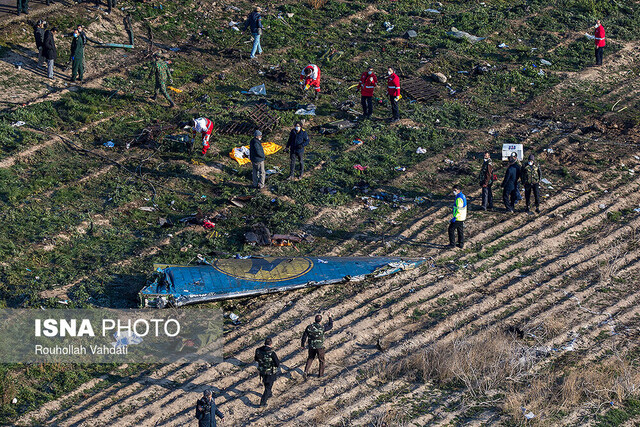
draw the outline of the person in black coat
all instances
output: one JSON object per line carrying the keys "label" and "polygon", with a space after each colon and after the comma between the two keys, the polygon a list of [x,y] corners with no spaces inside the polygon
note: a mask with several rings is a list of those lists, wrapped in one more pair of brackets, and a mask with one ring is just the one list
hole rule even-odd
{"label": "person in black coat", "polygon": [[288,179],[290,180],[294,178],[295,173],[296,159],[298,159],[300,163],[300,173],[299,177],[302,178],[304,171],[304,149],[310,142],[308,134],[302,127],[301,122],[296,122],[294,128],[291,132],[284,152],[290,151],[290,173]]}
{"label": "person in black coat", "polygon": [[203,397],[196,402],[196,417],[199,427],[217,427],[216,418],[217,415],[222,420],[224,419],[224,415],[218,410],[212,395],[212,391],[208,389],[203,392]]}
{"label": "person in black coat", "polygon": [[262,133],[259,129],[254,132],[254,138],[251,140],[249,145],[250,159],[253,169],[252,173],[253,185],[255,188],[262,189],[265,184],[265,153],[261,141],[262,137]]}
{"label": "person in black coat", "polygon": [[515,157],[511,156],[509,159],[509,164],[505,173],[505,176],[501,185],[503,189],[503,201],[508,212],[514,213],[514,206],[517,197],[516,193],[517,191],[517,182],[520,177],[520,168],[516,161]]}
{"label": "person in black coat", "polygon": [[54,38],[57,33],[57,29],[58,28],[54,27],[50,30],[45,31],[43,45],[43,54],[46,60],[47,60],[48,76],[51,80],[54,76],[54,63],[57,56],[57,52]]}
{"label": "person in black coat", "polygon": [[40,66],[43,62],[44,57],[43,54],[44,44],[44,40],[46,21],[39,20],[34,28],[34,34],[35,42],[38,52],[37,66]]}

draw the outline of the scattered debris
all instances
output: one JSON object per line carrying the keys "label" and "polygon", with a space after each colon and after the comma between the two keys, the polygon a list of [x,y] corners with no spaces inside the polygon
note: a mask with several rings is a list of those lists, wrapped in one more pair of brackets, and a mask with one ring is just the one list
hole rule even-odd
{"label": "scattered debris", "polygon": [[595,40],[595,36],[591,34],[585,33],[584,36],[589,39],[591,40]]}
{"label": "scattered debris", "polygon": [[456,27],[451,27],[451,30],[448,32],[446,34],[455,38],[461,39],[465,39],[472,43],[475,43],[485,39],[485,37],[480,37],[474,36],[466,32],[458,30]]}
{"label": "scattered debris", "polygon": [[400,85],[403,91],[407,93],[409,97],[417,101],[433,100],[441,97],[441,92],[439,88],[427,82],[424,78],[419,77],[411,79],[402,80]]}
{"label": "scattered debris", "polygon": [[424,12],[429,13],[435,13],[440,14],[441,12],[435,9],[425,9]]}
{"label": "scattered debris", "polygon": [[251,200],[254,196],[248,195],[244,196],[237,196],[233,197],[229,200],[232,205],[242,208],[246,205],[247,202]]}
{"label": "scattered debris", "polygon": [[443,84],[447,82],[447,77],[442,73],[436,72],[438,73],[432,73],[430,77],[431,77],[432,80],[436,82],[443,83]]}
{"label": "scattered debris", "polygon": [[542,177],[541,182],[548,185],[551,185],[551,183],[548,179],[544,178],[543,179]]}
{"label": "scattered debris", "polygon": [[554,150],[551,148],[549,148],[545,150],[547,153],[552,154],[554,153]]}
{"label": "scattered debris", "polygon": [[368,166],[363,166],[359,164],[357,164],[353,166],[353,168],[359,171],[364,172],[367,168],[368,170]]}
{"label": "scattered debris", "polygon": [[387,32],[388,32],[394,29],[394,27],[389,21],[385,21],[383,25],[385,28]]}
{"label": "scattered debris", "polygon": [[416,31],[412,30],[408,30],[408,31],[404,33],[403,37],[407,39],[415,38],[418,35]]}
{"label": "scattered debris", "polygon": [[238,27],[239,22],[230,21],[228,25],[230,25],[228,26],[234,30],[239,32],[241,30]]}
{"label": "scattered debris", "polygon": [[279,121],[279,116],[268,110],[268,107],[264,104],[257,104],[252,110],[248,112],[250,118],[259,130],[266,134],[272,131],[277,125]]}
{"label": "scattered debris", "polygon": [[174,225],[172,221],[171,220],[166,218],[161,217],[159,218],[158,219],[158,224],[160,227],[165,228],[170,227]]}
{"label": "scattered debris", "polygon": [[102,145],[108,148],[113,148],[115,145],[113,141],[110,141],[106,142]]}
{"label": "scattered debris", "polygon": [[203,227],[206,229],[212,229],[215,227],[215,223],[207,219],[204,219],[203,222]]}
{"label": "scattered debris", "polygon": [[540,59],[540,63],[543,65],[550,66],[553,64],[551,62],[544,59]]}
{"label": "scattered debris", "polygon": [[15,127],[20,127],[25,125],[26,123],[23,121],[18,121],[14,123],[10,126]]}
{"label": "scattered debris", "polygon": [[403,172],[406,171],[406,167],[404,167],[398,166],[394,168],[394,170]]}
{"label": "scattered debris", "polygon": [[504,43],[499,44],[497,47],[500,48],[508,48],[509,46]]}
{"label": "scattered debris", "polygon": [[255,86],[251,88],[247,91],[242,91],[241,93],[247,94],[258,95],[267,95],[266,91],[266,87],[265,84],[260,84],[262,85]]}
{"label": "scattered debris", "polygon": [[319,133],[324,135],[327,134],[333,134],[343,130],[355,127],[356,123],[352,121],[348,120],[343,120],[339,121],[335,121],[323,125],[318,129]]}
{"label": "scattered debris", "polygon": [[606,209],[607,208],[606,204],[602,203],[601,205],[600,203],[598,207],[602,210]]}
{"label": "scattered debris", "polygon": [[359,145],[363,144],[363,141],[360,139],[354,139],[352,142],[353,145]]}
{"label": "scattered debris", "polygon": [[139,207],[139,210],[150,212],[156,211],[155,210],[155,208],[153,207]]}
{"label": "scattered debris", "polygon": [[307,106],[299,109],[295,111],[295,114],[300,115],[311,115],[315,116],[315,110],[316,108],[314,104],[308,104]]}
{"label": "scattered debris", "polygon": [[228,316],[232,323],[236,325],[240,323],[239,318],[239,316],[232,312],[231,311]]}
{"label": "scattered debris", "polygon": [[426,154],[427,152],[427,150],[421,147],[418,147],[416,151],[416,154]]}

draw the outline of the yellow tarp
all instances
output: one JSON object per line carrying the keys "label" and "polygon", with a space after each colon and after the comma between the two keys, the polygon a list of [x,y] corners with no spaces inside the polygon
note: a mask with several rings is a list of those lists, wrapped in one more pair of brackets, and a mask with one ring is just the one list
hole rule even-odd
{"label": "yellow tarp", "polygon": [[[249,146],[235,147],[229,154],[231,158],[235,160],[241,165],[245,164],[250,163],[249,154]],[[263,142],[262,146],[266,155],[271,155],[283,148],[279,145],[272,142]]]}

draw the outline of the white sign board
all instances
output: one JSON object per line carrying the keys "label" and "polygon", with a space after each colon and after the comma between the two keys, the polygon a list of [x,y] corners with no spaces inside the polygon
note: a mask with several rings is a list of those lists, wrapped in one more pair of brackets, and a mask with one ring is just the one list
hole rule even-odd
{"label": "white sign board", "polygon": [[508,160],[508,159],[513,152],[517,153],[517,156],[518,160],[522,161],[524,152],[523,151],[523,145],[521,144],[503,144],[502,151],[502,160],[504,161]]}

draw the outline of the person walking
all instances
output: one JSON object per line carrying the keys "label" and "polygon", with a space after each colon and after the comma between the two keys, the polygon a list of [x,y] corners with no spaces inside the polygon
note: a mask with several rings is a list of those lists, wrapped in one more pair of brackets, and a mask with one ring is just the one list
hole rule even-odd
{"label": "person walking", "polygon": [[255,58],[256,53],[261,55],[263,52],[261,45],[261,36],[263,32],[262,18],[261,15],[262,10],[260,7],[256,7],[252,13],[251,12],[245,21],[243,31],[250,27],[251,34],[254,39],[252,48],[250,56],[251,59]]}
{"label": "person walking", "polygon": [[324,376],[325,364],[325,350],[324,345],[325,333],[333,328],[333,319],[330,313],[328,315],[328,322],[324,325],[321,324],[322,320],[322,315],[315,315],[315,322],[307,327],[302,335],[301,348],[304,349],[306,340],[308,339],[308,355],[304,371],[305,380],[307,376],[314,359],[318,356],[319,366],[319,377]]}
{"label": "person walking", "polygon": [[256,349],[254,359],[258,364],[258,369],[260,376],[265,388],[260,401],[260,406],[266,406],[268,398],[272,396],[272,387],[277,377],[277,369],[280,363],[275,351],[271,348],[272,342],[272,338],[266,338],[263,346]]}
{"label": "person walking", "polygon": [[17,16],[21,16],[21,13],[29,14],[28,1],[29,0],[17,0]]}
{"label": "person walking", "polygon": [[290,173],[287,179],[290,180],[294,179],[296,163],[296,159],[300,164],[300,173],[299,178],[302,178],[304,173],[304,153],[305,147],[309,144],[310,140],[306,130],[302,129],[302,125],[299,121],[295,123],[294,128],[290,133],[285,149],[285,152],[290,152]]}
{"label": "person walking", "polygon": [[530,212],[530,201],[531,193],[533,192],[536,210],[536,213],[540,213],[539,204],[539,184],[541,180],[541,171],[539,166],[535,161],[535,155],[530,154],[526,165],[521,169],[521,180],[524,186],[525,190],[526,212]]}
{"label": "person walking", "polygon": [[467,200],[465,195],[461,191],[460,187],[456,185],[453,188],[453,194],[455,198],[453,209],[453,216],[450,221],[448,229],[449,243],[449,247],[452,248],[456,246],[455,241],[455,235],[457,231],[458,242],[457,246],[462,249],[464,246],[464,222],[467,216]]}
{"label": "person walking", "polygon": [[400,85],[400,80],[395,71],[392,67],[389,67],[387,72],[388,76],[387,85],[388,94],[391,107],[392,117],[392,122],[395,122],[399,120],[399,115],[398,102],[401,98]]}
{"label": "person walking", "polygon": [[46,21],[43,20],[39,20],[34,28],[34,37],[36,45],[38,51],[37,66],[40,67],[44,60],[43,52],[44,46],[44,37],[45,33]]}
{"label": "person walking", "polygon": [[214,128],[213,123],[210,119],[202,117],[193,119],[192,126],[192,137],[194,140],[198,133],[202,135],[202,145],[203,143],[202,155],[205,156],[210,146],[209,142]]}
{"label": "person walking", "polygon": [[72,63],[72,69],[71,82],[75,82],[78,75],[78,81],[82,82],[84,74],[84,49],[86,42],[86,36],[83,31],[83,27],[79,24],[73,35],[73,40],[71,44],[71,52],[70,59]]}
{"label": "person walking", "polygon": [[249,145],[250,159],[253,168],[252,173],[253,187],[260,189],[264,188],[265,182],[265,166],[264,162],[266,157],[264,151],[261,141],[262,137],[262,133],[259,129],[254,132],[254,138],[251,140]]}
{"label": "person walking", "polygon": [[606,44],[605,35],[605,30],[602,25],[600,20],[596,21],[594,36],[595,36],[595,50],[596,66],[602,66],[604,48]]}
{"label": "person walking", "polygon": [[217,427],[216,416],[223,420],[225,416],[218,410],[212,395],[212,391],[208,389],[203,392],[203,397],[198,400],[196,404],[196,412],[195,416],[198,421],[198,427]]}
{"label": "person walking", "polygon": [[151,99],[156,100],[159,90],[162,94],[170,103],[171,108],[175,107],[175,104],[171,97],[168,93],[166,87],[167,79],[171,85],[173,81],[169,67],[167,62],[163,60],[157,52],[153,54],[153,60],[151,64],[150,71],[147,79],[151,79],[154,74],[155,76],[155,86],[153,98]]}
{"label": "person walking", "polygon": [[377,77],[373,71],[373,67],[369,67],[367,71],[363,72],[360,78],[360,82],[358,86],[360,90],[361,96],[361,103],[363,111],[363,118],[367,119],[371,117],[373,110],[373,104],[372,100],[375,89],[377,85]]}
{"label": "person walking", "polygon": [[47,61],[48,78],[53,80],[54,76],[54,63],[57,56],[57,52],[55,44],[55,36],[57,33],[57,27],[54,27],[50,30],[45,31],[44,37],[43,48],[43,52],[44,56]]}
{"label": "person walking", "polygon": [[493,166],[489,151],[485,151],[483,157],[483,161],[479,175],[479,181],[482,191],[482,206],[483,210],[493,209],[493,200],[492,187],[494,174],[493,173]]}
{"label": "person walking", "polygon": [[503,189],[503,202],[508,212],[513,213],[516,200],[517,184],[520,174],[519,168],[517,164],[517,158],[512,155],[509,158],[509,163],[501,186]]}
{"label": "person walking", "polygon": [[314,64],[309,64],[302,70],[300,78],[300,84],[303,85],[303,90],[305,91],[313,87],[314,93],[314,99],[318,98],[320,91],[320,86],[321,72],[318,66]]}

